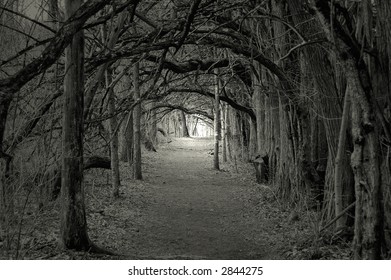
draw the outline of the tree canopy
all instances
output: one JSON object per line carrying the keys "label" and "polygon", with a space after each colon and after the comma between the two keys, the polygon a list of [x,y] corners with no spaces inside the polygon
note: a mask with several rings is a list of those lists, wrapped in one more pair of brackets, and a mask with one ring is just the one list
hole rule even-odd
{"label": "tree canopy", "polygon": [[[262,167],[256,167],[258,182],[271,184],[288,205],[298,205],[315,208],[321,213],[323,226],[333,225],[338,233],[354,232],[354,257],[370,259],[389,257],[391,237],[390,189],[391,175],[389,150],[391,143],[391,76],[391,32],[391,6],[388,1],[372,0],[353,1],[247,0],[112,0],[88,0],[66,17],[66,1],[16,1],[0,0],[0,153],[1,187],[3,191],[3,215],[13,207],[10,198],[17,186],[18,161],[33,162],[34,157],[45,156],[45,164],[34,170],[44,181],[50,169],[60,176],[61,136],[64,131],[61,113],[65,98],[64,79],[73,64],[69,64],[65,51],[73,46],[77,34],[84,34],[78,51],[84,54],[82,61],[83,110],[82,125],[84,152],[79,156],[94,160],[89,165],[108,168],[107,160],[96,155],[111,156],[111,169],[119,181],[113,162],[118,161],[113,153],[123,159],[139,161],[141,156],[137,142],[151,143],[153,150],[158,146],[157,132],[170,133],[170,129],[181,130],[181,136],[191,135],[200,121],[215,131],[217,161],[221,144],[223,157],[230,151],[244,161],[254,162],[262,158]],[[134,171],[138,179],[142,178],[141,169]]]}

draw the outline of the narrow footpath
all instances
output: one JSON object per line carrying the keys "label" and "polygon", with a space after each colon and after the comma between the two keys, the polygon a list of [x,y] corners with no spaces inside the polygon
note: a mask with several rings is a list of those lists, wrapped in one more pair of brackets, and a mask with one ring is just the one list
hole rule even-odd
{"label": "narrow footpath", "polygon": [[[213,156],[209,155],[213,145],[212,140],[208,138],[180,138],[160,147],[156,153],[150,152],[144,154],[144,180],[137,183],[131,187],[127,186],[126,177],[121,190],[122,199],[107,209],[104,214],[112,217],[116,221],[107,220],[107,226],[121,221],[123,228],[119,231],[114,229],[121,244],[116,250],[120,250],[124,254],[144,259],[269,259],[278,258],[263,237],[263,221],[259,219],[259,214],[253,206],[256,202],[253,198],[254,186],[239,173],[213,170],[212,165]],[[131,208],[127,212],[122,208]],[[98,229],[101,235],[103,228]]]}

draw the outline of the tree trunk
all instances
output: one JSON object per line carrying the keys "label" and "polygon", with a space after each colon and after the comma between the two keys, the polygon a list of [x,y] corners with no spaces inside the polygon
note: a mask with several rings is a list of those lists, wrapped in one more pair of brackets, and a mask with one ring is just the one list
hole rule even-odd
{"label": "tree trunk", "polygon": [[376,127],[369,121],[374,119],[373,112],[361,85],[354,61],[348,58],[346,65],[348,85],[352,87],[353,96],[352,97],[352,130],[354,150],[351,156],[351,160],[355,181],[356,205],[355,218],[354,257],[357,259],[380,259],[383,236],[383,227],[382,222],[383,216],[381,204],[381,195],[380,186],[381,180],[380,167],[378,155],[378,137]]}
{"label": "tree trunk", "polygon": [[151,109],[150,110],[149,130],[148,134],[151,142],[152,142],[153,146],[156,146],[157,142],[157,123],[156,110],[152,108],[156,107],[155,106],[155,102],[153,100],[150,105]]}
{"label": "tree trunk", "polygon": [[109,66],[106,71],[106,87],[109,90],[108,95],[108,105],[109,115],[112,117],[109,119],[110,143],[110,147],[111,169],[111,174],[113,193],[113,197],[115,198],[119,197],[120,176],[119,167],[118,144],[118,131],[117,126],[118,124],[116,114],[115,97],[115,93],[113,88],[109,87],[112,81],[112,70]]}
{"label": "tree trunk", "polygon": [[[264,148],[264,132],[263,134],[264,128],[265,118],[264,109],[264,105],[262,101],[262,97],[261,86],[260,82],[257,77],[253,74],[253,85],[254,95],[253,99],[256,116],[256,130],[257,136],[256,134],[257,142],[257,154],[261,156],[265,155]],[[255,66],[256,68],[258,73],[260,73],[260,68],[257,62]]]}
{"label": "tree trunk", "polygon": [[256,122],[254,121],[250,118],[249,120],[250,124],[250,128],[249,143],[249,158],[251,159],[255,158],[255,157],[257,153],[257,133]]}
{"label": "tree trunk", "polygon": [[[138,180],[142,180],[142,173],[141,150],[141,103],[139,103],[134,107],[133,116],[134,126],[133,130],[134,132],[133,136],[134,144],[133,142],[134,147],[133,172],[134,179]],[[140,102],[140,98],[139,73],[139,64],[140,63],[136,62],[133,69],[134,85],[134,102]]]}
{"label": "tree trunk", "polygon": [[214,103],[214,143],[215,141],[214,150],[214,169],[218,170],[220,169],[219,158],[219,144],[221,136],[221,132],[220,101],[220,82],[219,73],[217,69],[215,71],[216,78],[215,81],[215,93],[214,91],[215,96]]}
{"label": "tree trunk", "polygon": [[[377,57],[372,60],[375,67],[370,67],[372,71],[376,71],[371,75],[374,80],[372,84],[379,104],[380,110],[383,114],[387,116],[388,130],[389,132],[391,129],[391,49],[391,2],[389,1],[376,0],[377,14],[375,18],[377,19],[376,30],[376,36],[374,36],[375,44],[378,50]],[[385,210],[384,221],[384,228],[389,229],[391,228],[391,199],[385,199],[391,197],[391,166],[390,145],[391,139],[388,137],[388,144],[382,143],[382,161],[381,170],[384,210]],[[384,232],[387,248],[391,248],[391,231],[389,230]],[[388,253],[388,258],[391,256]]]}
{"label": "tree trunk", "polygon": [[342,24],[336,17],[332,18],[333,26],[330,22],[330,7],[327,3],[320,1],[315,1],[317,11],[317,15],[322,23],[324,31],[329,34],[330,30],[330,26],[337,27],[332,30],[336,47],[336,53],[343,65],[348,87],[351,87],[352,113],[352,132],[354,148],[351,158],[351,165],[353,169],[356,199],[355,216],[354,257],[357,259],[376,259],[380,258],[384,235],[383,220],[383,210],[381,192],[381,182],[379,148],[380,139],[378,134],[381,127],[375,121],[376,104],[375,97],[372,91],[371,80],[368,71],[368,67],[363,59],[362,55],[352,39],[347,40],[348,35],[343,28],[336,28]]}
{"label": "tree trunk", "polygon": [[[133,158],[132,152],[133,150],[133,111],[129,111],[125,117],[124,121],[122,122],[120,134],[120,160],[124,162],[129,162],[129,165],[131,165]],[[129,92],[132,84],[131,79],[131,74],[127,73],[121,81],[122,86],[121,91],[124,92],[122,98],[128,98],[133,101],[133,93]]]}
{"label": "tree trunk", "polygon": [[188,137],[190,136],[189,133],[187,125],[186,116],[184,112],[182,111],[180,111],[180,119],[182,126],[182,137]]}
{"label": "tree trunk", "polygon": [[242,160],[246,162],[249,160],[249,130],[247,126],[246,119],[242,113],[243,112],[238,112],[238,116],[240,135],[241,157]]}
{"label": "tree trunk", "polygon": [[129,164],[130,167],[133,168],[134,148],[134,129],[133,122],[134,124],[133,117],[133,111],[130,111],[128,114],[127,123],[126,121],[125,130],[125,138],[127,147],[126,152],[127,160]]}
{"label": "tree trunk", "polygon": [[[318,170],[325,170],[323,189],[324,197],[324,204],[328,209],[327,213],[334,213],[333,208],[335,204],[335,175],[336,167],[335,163],[336,151],[338,144],[338,137],[340,130],[340,119],[342,108],[342,98],[345,92],[344,71],[339,72],[339,64],[335,62],[333,66],[334,55],[320,47],[316,45],[310,45],[303,49],[302,57],[307,63],[307,72],[313,79],[313,83],[316,89],[312,98],[315,105],[316,113],[324,117],[321,118],[323,126],[318,129],[320,134],[325,134],[326,137],[319,138],[319,153],[315,165]],[[300,27],[299,29],[305,37],[310,38],[319,33],[319,29],[322,29],[321,21],[313,20],[312,16],[305,13],[302,1],[297,0],[293,0],[288,2],[289,7],[295,23]],[[350,182],[352,181],[352,174],[350,166],[346,162],[348,161],[347,154],[343,153],[340,158],[339,173],[344,174],[343,179],[344,187],[342,191],[342,196],[348,201],[352,192],[353,186]],[[322,144],[326,139],[327,143],[327,151]],[[348,207],[348,204],[343,201],[342,208]],[[319,36],[326,37],[327,32],[325,32]],[[344,219],[341,219],[337,221],[341,224]]]}
{"label": "tree trunk", "polygon": [[[335,217],[338,217],[343,210],[344,210],[343,191],[344,160],[346,148],[346,136],[349,118],[350,108],[350,92],[351,88],[348,84],[345,95],[344,102],[341,125],[338,142],[338,146],[335,159],[334,178],[335,207]],[[345,227],[346,223],[346,218],[340,217],[336,222],[336,228],[337,230]]]}
{"label": "tree trunk", "polygon": [[[10,226],[14,219],[14,194],[13,185],[11,181],[11,169],[12,155],[6,154],[7,148],[4,141],[11,104],[12,98],[7,97],[8,93],[0,89],[0,228],[4,230],[6,242],[4,249],[8,249],[11,244],[7,244],[9,240],[8,231]],[[3,26],[3,22],[7,26],[13,26],[15,21],[8,16],[4,11],[0,12],[0,34],[1,39],[0,46],[0,60],[5,59],[9,54],[9,50],[11,50],[11,43],[15,41],[11,38],[12,34]],[[5,0],[1,7],[6,7],[12,10],[17,11],[13,5],[14,3]],[[4,78],[6,72],[0,71],[0,78]]]}
{"label": "tree trunk", "polygon": [[[61,240],[64,246],[69,249],[84,250],[89,250],[91,245],[87,233],[87,226],[85,210],[83,183],[83,117],[84,73],[84,38],[83,31],[79,31],[74,36],[70,45],[66,48],[65,57],[65,65],[66,73],[64,83],[63,129],[62,134],[62,169],[61,192],[62,201],[61,218]],[[67,0],[65,3],[65,15],[68,19],[81,5],[83,0]]]}
{"label": "tree trunk", "polygon": [[3,154],[0,157],[0,222],[2,225],[2,229],[6,232],[11,224],[13,219],[14,209],[14,205],[13,201],[14,199],[13,194],[12,185],[10,181],[10,173],[11,157],[7,155]]}
{"label": "tree trunk", "polygon": [[175,111],[172,114],[172,115],[170,119],[171,121],[172,119],[172,124],[174,131],[174,137],[179,137],[178,130],[177,114]]}
{"label": "tree trunk", "polygon": [[229,119],[230,117],[230,122],[232,130],[232,143],[231,148],[233,156],[233,159],[235,163],[241,158],[241,150],[242,152],[241,143],[241,134],[239,122],[240,122],[238,114],[236,110],[230,110]]}
{"label": "tree trunk", "polygon": [[192,130],[192,136],[196,136],[195,137],[199,136],[198,133],[197,127],[199,119],[197,117],[195,120],[194,126]]}
{"label": "tree trunk", "polygon": [[223,162],[227,162],[227,121],[226,116],[227,107],[228,105],[224,103],[223,105],[222,103],[222,154]]}
{"label": "tree trunk", "polygon": [[0,100],[0,161],[0,218],[0,222],[4,221],[4,225],[7,224],[5,220],[11,210],[12,200],[11,188],[9,180],[10,175],[10,171],[11,157],[4,152],[3,142],[4,138],[9,107],[11,102],[9,101]]}
{"label": "tree trunk", "polygon": [[[43,176],[43,182],[47,185],[47,189],[51,190],[51,200],[56,200],[61,190],[61,171],[54,167],[51,167]],[[84,159],[83,171],[88,170],[94,168],[111,169],[111,160],[107,158],[96,156],[91,156]]]}
{"label": "tree trunk", "polygon": [[231,148],[232,144],[232,132],[230,119],[229,114],[230,108],[227,104],[224,114],[225,124],[226,128],[226,132],[225,139],[226,137],[227,155],[229,160],[232,161],[232,152]]}
{"label": "tree trunk", "polygon": [[[59,28],[59,22],[61,21],[60,16],[58,4],[58,0],[51,0],[47,2],[49,6],[48,9],[48,17],[49,25],[52,29],[57,31]],[[39,185],[40,197],[39,210],[50,201],[54,200],[53,199],[53,194],[56,190],[58,196],[60,188],[56,189],[50,188],[50,184],[40,183]],[[51,78],[54,82],[53,88],[51,90],[56,93],[57,92],[61,92],[60,89],[61,83],[59,78],[60,72],[59,65],[64,63],[63,59],[58,59],[53,66],[54,70],[53,76]],[[50,152],[50,148],[48,151],[48,146],[52,146],[50,144],[51,140],[49,140],[49,145],[44,141],[40,145],[40,147],[43,151]],[[57,98],[53,98],[52,104],[55,103]],[[50,139],[53,137],[52,132],[51,131],[49,138]],[[62,93],[53,95],[55,96],[58,95],[59,97]],[[47,107],[47,111],[48,111],[50,107]],[[38,120],[35,121],[38,123]],[[60,182],[61,185],[61,179]]]}

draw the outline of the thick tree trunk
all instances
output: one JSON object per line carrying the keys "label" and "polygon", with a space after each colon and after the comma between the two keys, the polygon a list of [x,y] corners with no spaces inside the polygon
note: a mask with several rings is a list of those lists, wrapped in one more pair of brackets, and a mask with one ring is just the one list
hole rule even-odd
{"label": "thick tree trunk", "polygon": [[[62,196],[61,223],[61,240],[64,246],[69,249],[86,250],[90,250],[90,242],[87,233],[87,226],[85,210],[83,183],[83,122],[84,68],[84,39],[83,30],[75,34],[69,47],[66,48],[65,57],[65,66],[66,72],[64,84],[63,128],[62,137],[62,171],[61,192]],[[68,19],[82,4],[82,0],[67,0],[65,3],[65,15]]]}
{"label": "thick tree trunk", "polygon": [[[381,180],[379,150],[379,145],[380,141],[378,133],[381,126],[375,122],[376,102],[373,95],[370,77],[368,71],[368,67],[362,57],[361,50],[357,48],[355,41],[349,37],[342,28],[334,28],[332,30],[335,41],[337,55],[342,62],[346,76],[348,87],[351,87],[352,113],[352,131],[354,148],[351,158],[351,164],[353,168],[356,200],[355,213],[354,255],[356,259],[376,259],[380,258],[384,235],[383,220],[383,211],[381,191]],[[327,3],[320,1],[315,1],[318,16],[326,33],[330,31],[330,27],[341,26],[337,18],[332,18],[333,24],[330,23],[330,7]]]}
{"label": "thick tree trunk", "polygon": [[[47,187],[46,188],[51,191],[51,200],[56,200],[61,190],[61,171],[56,168],[50,168],[43,176],[43,181]],[[83,171],[88,170],[94,168],[111,169],[111,159],[97,156],[92,156],[84,159]]]}
{"label": "thick tree trunk", "polygon": [[378,153],[379,149],[379,141],[375,124],[370,121],[374,119],[372,108],[362,88],[357,71],[355,62],[350,58],[346,63],[347,76],[348,86],[352,87],[353,96],[352,97],[352,130],[354,150],[351,156],[351,162],[353,169],[355,181],[356,204],[355,219],[354,255],[356,259],[377,259],[381,258],[381,250],[383,238],[383,217],[381,201],[381,188],[380,190],[381,179],[379,159]]}
{"label": "thick tree trunk", "polygon": [[[391,1],[375,0],[377,13],[375,18],[377,22],[376,27],[376,35],[372,38],[377,41],[375,44],[378,50],[377,57],[373,61],[374,67],[371,65],[372,76],[374,80],[372,83],[381,112],[386,116],[388,125],[388,131],[391,131],[391,47]],[[382,185],[384,210],[385,210],[384,223],[384,228],[389,229],[391,228],[391,199],[385,199],[391,197],[391,167],[390,144],[391,140],[388,136],[388,144],[382,143],[381,149],[382,147],[383,160],[381,166]],[[384,232],[387,248],[391,248],[391,231],[389,230]],[[388,254],[389,259],[391,254]]]}
{"label": "thick tree trunk", "polygon": [[[134,142],[133,143],[134,146],[133,172],[134,179],[138,180],[142,180],[142,173],[141,150],[141,103],[138,103],[135,107],[133,112],[133,116],[134,128],[133,127],[134,134],[133,138]],[[133,69],[134,87],[134,98],[135,102],[140,102],[140,98],[141,94],[140,95],[139,76],[139,64],[140,63],[136,62]]]}
{"label": "thick tree trunk", "polygon": [[[11,181],[11,163],[12,157],[6,153],[5,141],[4,141],[7,124],[8,115],[11,103],[11,98],[1,98],[8,94],[0,89],[0,230],[4,235],[5,242],[4,247],[5,251],[10,248],[8,232],[13,219],[13,193]],[[9,35],[3,24],[9,20],[5,13],[0,13],[0,24],[1,22],[0,31],[1,35],[0,50],[0,60],[5,59],[8,55],[6,49],[10,47],[8,40]],[[10,2],[6,1],[4,3],[0,3],[2,7],[13,9]],[[3,79],[4,73],[0,72],[0,77]]]}

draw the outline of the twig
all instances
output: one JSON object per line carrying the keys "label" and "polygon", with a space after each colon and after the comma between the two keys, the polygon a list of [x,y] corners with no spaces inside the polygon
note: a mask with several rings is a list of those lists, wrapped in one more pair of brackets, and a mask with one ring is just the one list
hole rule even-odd
{"label": "twig", "polygon": [[0,7],[0,10],[2,10],[6,12],[11,13],[23,18],[36,24],[48,30],[54,34],[56,33],[56,30],[55,30],[48,26],[40,22],[25,15],[16,11],[14,11],[5,7]]}
{"label": "twig", "polygon": [[320,233],[321,232],[326,229],[330,226],[340,218],[354,206],[355,206],[356,202],[357,201],[355,201],[346,208],[337,216],[328,223],[322,228],[320,229]]}
{"label": "twig", "polygon": [[305,46],[311,45],[313,44],[325,42],[324,40],[317,40],[313,41],[304,41],[301,43],[295,46],[289,50],[287,54],[280,58],[279,57],[279,61],[281,61],[289,57],[293,51],[294,51]]}

